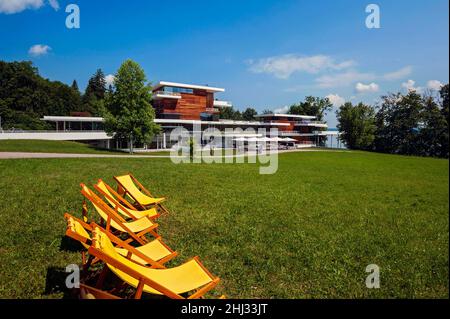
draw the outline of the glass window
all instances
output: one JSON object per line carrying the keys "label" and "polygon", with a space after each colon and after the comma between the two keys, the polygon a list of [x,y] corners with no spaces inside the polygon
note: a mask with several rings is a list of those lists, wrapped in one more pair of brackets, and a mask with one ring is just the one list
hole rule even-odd
{"label": "glass window", "polygon": [[174,87],[165,86],[162,90],[165,92],[172,93],[178,93],[193,94],[193,89],[186,88]]}

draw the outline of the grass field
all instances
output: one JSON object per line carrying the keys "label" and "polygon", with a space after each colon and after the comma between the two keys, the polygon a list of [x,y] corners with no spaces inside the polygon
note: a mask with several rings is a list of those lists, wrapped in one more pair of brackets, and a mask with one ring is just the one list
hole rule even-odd
{"label": "grass field", "polygon": [[[169,159],[60,159],[0,160],[0,298],[59,298],[64,295],[60,273],[67,264],[80,262],[80,253],[64,250],[64,212],[68,211],[80,215],[82,197],[78,190],[80,181],[91,185],[100,177],[112,183],[111,176],[130,171],[156,194],[168,196],[167,206],[173,213],[159,219],[160,232],[167,243],[180,252],[176,264],[197,254],[211,271],[223,280],[209,297],[224,294],[232,298],[448,298],[449,193],[448,160],[431,159],[356,152],[305,152],[280,154],[278,172],[273,175],[259,175],[258,166],[253,164],[172,164]],[[367,264],[377,264],[381,271],[381,289],[367,289],[365,285]]]}
{"label": "grass field", "polygon": [[[0,140],[0,152],[30,152],[34,153],[38,152],[51,153],[59,153],[82,154],[92,154],[115,155],[130,155],[127,153],[105,149],[95,148],[87,144],[77,142],[67,141],[32,140]],[[166,155],[169,153],[161,151],[162,152],[138,153],[134,153],[137,155]]]}

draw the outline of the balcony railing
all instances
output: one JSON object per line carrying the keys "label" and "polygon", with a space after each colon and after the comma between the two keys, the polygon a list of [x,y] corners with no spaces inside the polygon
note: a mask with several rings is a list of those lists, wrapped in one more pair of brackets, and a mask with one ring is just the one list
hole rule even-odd
{"label": "balcony railing", "polygon": [[294,124],[298,126],[307,125],[305,126],[310,125],[316,125],[325,126],[328,124],[322,121],[308,121],[304,120],[302,121],[297,122]]}
{"label": "balcony railing", "polygon": [[154,94],[153,95],[157,97],[160,96],[168,96],[176,98],[181,98],[181,94],[177,92],[160,91],[156,91],[152,93]]}

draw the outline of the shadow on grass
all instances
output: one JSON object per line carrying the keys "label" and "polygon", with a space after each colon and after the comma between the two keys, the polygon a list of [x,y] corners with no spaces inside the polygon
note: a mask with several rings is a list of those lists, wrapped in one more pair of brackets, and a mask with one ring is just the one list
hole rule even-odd
{"label": "shadow on grass", "polygon": [[81,245],[81,243],[80,242],[73,240],[73,239],[66,236],[63,236],[61,239],[59,250],[60,248],[60,251],[76,252],[80,252],[84,250],[86,249]]}
{"label": "shadow on grass", "polygon": [[72,299],[76,298],[74,291],[66,287],[65,281],[67,276],[69,275],[64,268],[58,267],[52,267],[47,268],[46,281],[44,295],[60,294],[61,292],[63,295],[63,299]]}

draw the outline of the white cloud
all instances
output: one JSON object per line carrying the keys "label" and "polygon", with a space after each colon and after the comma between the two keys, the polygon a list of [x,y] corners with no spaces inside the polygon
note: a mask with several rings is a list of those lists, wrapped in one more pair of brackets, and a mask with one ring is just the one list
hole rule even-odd
{"label": "white cloud", "polygon": [[17,13],[23,11],[27,9],[37,9],[43,6],[45,1],[41,0],[0,0],[0,13],[12,14]]}
{"label": "white cloud", "polygon": [[52,48],[47,45],[37,44],[38,45],[34,45],[29,49],[28,53],[32,56],[36,56],[35,57],[44,55],[48,54],[51,49]]}
{"label": "white cloud", "polygon": [[52,8],[56,11],[58,11],[60,8],[60,4],[59,6],[58,0],[49,0],[49,3]]}
{"label": "white cloud", "polygon": [[439,91],[443,85],[440,81],[436,80],[431,80],[427,82],[427,87],[432,90]]}
{"label": "white cloud", "polygon": [[416,91],[417,93],[421,93],[423,92],[423,88],[421,87],[415,87],[416,82],[413,80],[409,79],[408,81],[401,84],[401,86],[407,90],[408,92],[412,91]]}
{"label": "white cloud", "polygon": [[280,114],[286,114],[288,112],[289,108],[289,106],[283,106],[285,107],[281,107],[274,110],[273,113]]}
{"label": "white cloud", "polygon": [[250,70],[255,73],[264,73],[271,74],[280,79],[286,79],[296,72],[304,72],[314,74],[327,70],[340,70],[348,68],[354,65],[354,61],[349,60],[337,64],[331,57],[323,55],[307,56],[302,56],[291,54],[277,56],[260,59],[256,62],[253,60],[249,60]]}
{"label": "white cloud", "polygon": [[339,107],[345,103],[345,99],[340,96],[337,94],[330,94],[325,97],[329,99],[329,100],[335,107]]}
{"label": "white cloud", "polygon": [[402,79],[408,76],[412,73],[412,68],[411,66],[407,66],[399,70],[389,73],[384,74],[383,78],[386,80],[395,80]]}
{"label": "white cloud", "polygon": [[111,74],[107,75],[106,74],[105,79],[107,89],[111,84],[113,86],[114,84],[115,76]]}
{"label": "white cloud", "polygon": [[331,75],[325,75],[320,77],[315,80],[320,88],[325,88],[344,87],[359,81],[368,81],[373,80],[376,76],[370,73],[361,73],[357,71],[348,71],[344,73],[335,74]]}
{"label": "white cloud", "polygon": [[[0,0],[0,13],[11,14],[18,13],[28,9],[38,9],[44,6],[45,3],[44,0]],[[60,7],[58,0],[48,0],[48,4],[56,11],[58,11]]]}
{"label": "white cloud", "polygon": [[365,84],[358,82],[355,87],[356,92],[359,93],[369,93],[378,92],[379,90],[379,85],[375,83]]}

